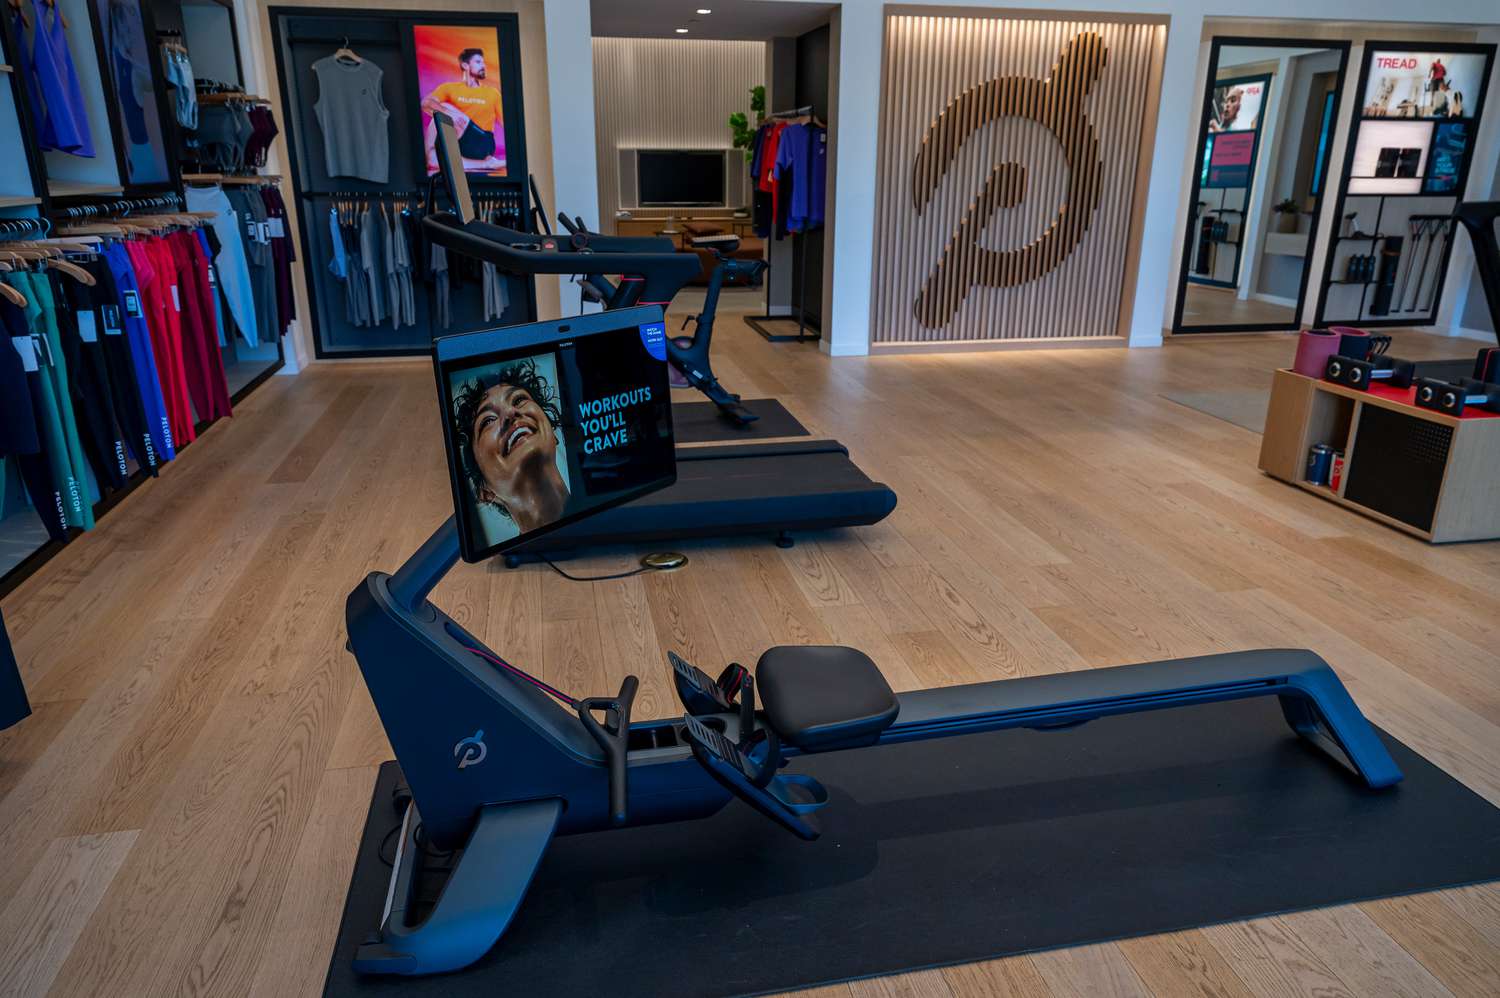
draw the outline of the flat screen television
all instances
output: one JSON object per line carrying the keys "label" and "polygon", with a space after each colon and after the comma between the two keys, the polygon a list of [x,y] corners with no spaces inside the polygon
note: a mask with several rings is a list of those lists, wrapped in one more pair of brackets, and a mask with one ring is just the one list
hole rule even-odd
{"label": "flat screen television", "polygon": [[642,150],[637,150],[638,206],[645,207],[703,206],[722,206],[726,204],[725,153],[721,150]]}

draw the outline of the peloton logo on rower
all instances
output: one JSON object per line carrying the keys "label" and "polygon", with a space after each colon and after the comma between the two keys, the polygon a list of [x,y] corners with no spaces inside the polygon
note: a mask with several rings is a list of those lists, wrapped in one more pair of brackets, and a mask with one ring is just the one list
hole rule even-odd
{"label": "peloton logo on rower", "polygon": [[487,748],[483,740],[484,732],[481,728],[472,736],[463,738],[454,745],[453,754],[458,760],[457,768],[462,769],[482,763],[487,755]]}

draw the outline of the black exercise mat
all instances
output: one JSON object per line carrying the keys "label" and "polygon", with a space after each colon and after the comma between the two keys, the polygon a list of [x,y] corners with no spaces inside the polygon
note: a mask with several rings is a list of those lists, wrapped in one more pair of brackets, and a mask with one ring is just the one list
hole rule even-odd
{"label": "black exercise mat", "polygon": [[724,442],[810,435],[809,431],[775,398],[741,400],[741,404],[760,417],[748,425],[738,427],[722,415],[717,405],[707,401],[673,403],[672,410],[674,435],[678,443]]}
{"label": "black exercise mat", "polygon": [[805,844],[736,800],[710,820],[556,839],[507,935],[485,958],[461,973],[426,979],[362,979],[351,970],[354,948],[378,923],[390,872],[377,856],[381,840],[398,824],[389,797],[399,772],[393,762],[381,769],[327,981],[329,995],[485,995],[515,993],[712,996],[759,993],[1178,929],[1286,911],[1500,878],[1500,811],[1390,736],[1384,737],[1406,779],[1391,791],[1371,791],[1289,733],[1276,702],[1268,698],[1108,718],[1056,733],[1015,730],[797,759],[794,768],[816,774],[832,791],[820,841]]}

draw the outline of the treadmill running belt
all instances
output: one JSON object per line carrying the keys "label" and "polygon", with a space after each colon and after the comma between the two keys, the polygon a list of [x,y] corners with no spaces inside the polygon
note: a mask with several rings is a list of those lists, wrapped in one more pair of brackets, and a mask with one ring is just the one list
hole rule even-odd
{"label": "treadmill running belt", "polygon": [[847,449],[835,440],[801,442],[729,445],[678,450],[678,481],[668,488],[555,531],[507,553],[507,557],[566,552],[574,549],[647,540],[670,540],[752,534],[774,536],[784,531],[807,531],[876,524],[896,508],[896,495],[888,486],[872,481],[849,459]]}
{"label": "treadmill running belt", "polygon": [[735,425],[725,418],[714,402],[679,402],[672,405],[674,435],[678,444],[724,441],[756,440],[781,437],[808,436],[809,432],[776,398],[742,400],[741,404],[759,418],[743,427]]}

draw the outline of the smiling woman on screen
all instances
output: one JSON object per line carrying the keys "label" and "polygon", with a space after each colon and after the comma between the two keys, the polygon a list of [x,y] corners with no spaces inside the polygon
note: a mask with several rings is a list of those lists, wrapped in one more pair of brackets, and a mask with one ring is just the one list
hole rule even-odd
{"label": "smiling woman on screen", "polygon": [[555,389],[529,358],[466,381],[455,395],[453,420],[465,472],[476,502],[497,510],[523,534],[562,518],[571,493],[558,464],[560,412]]}

